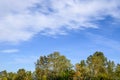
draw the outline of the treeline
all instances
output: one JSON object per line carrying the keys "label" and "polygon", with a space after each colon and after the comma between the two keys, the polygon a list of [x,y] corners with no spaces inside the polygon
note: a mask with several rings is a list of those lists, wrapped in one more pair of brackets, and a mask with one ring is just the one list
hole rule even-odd
{"label": "treeline", "polygon": [[27,71],[24,69],[20,69],[15,73],[13,72],[9,72],[9,73],[5,70],[0,72],[0,80],[120,80],[120,64],[115,64],[114,61],[108,60],[107,59],[102,52],[96,52],[92,55],[88,56],[86,60],[81,60],[80,63],[76,63],[76,65],[72,65],[68,59],[63,55],[62,56],[59,52],[55,52],[46,56],[40,56],[40,58],[36,61],[35,66],[35,72]]}

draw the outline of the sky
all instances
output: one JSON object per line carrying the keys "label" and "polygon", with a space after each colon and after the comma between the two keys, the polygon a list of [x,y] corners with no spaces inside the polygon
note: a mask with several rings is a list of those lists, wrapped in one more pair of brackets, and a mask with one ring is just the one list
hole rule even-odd
{"label": "sky", "polygon": [[23,68],[27,70],[29,70],[34,71],[35,67],[35,63],[40,56],[42,56],[47,55],[56,51],[60,52],[62,54],[60,55],[64,55],[69,59],[70,59],[72,64],[79,63],[81,59],[82,60],[86,60],[87,57],[97,51],[99,51],[103,52],[106,57],[111,60],[115,61],[115,63],[120,63],[120,0],[0,0],[0,71],[4,70],[16,72],[18,69]]}

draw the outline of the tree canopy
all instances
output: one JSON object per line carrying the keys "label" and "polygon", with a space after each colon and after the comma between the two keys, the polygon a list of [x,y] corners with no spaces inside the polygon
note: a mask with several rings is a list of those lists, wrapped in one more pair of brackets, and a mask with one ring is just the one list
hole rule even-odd
{"label": "tree canopy", "polygon": [[0,72],[0,80],[120,80],[120,64],[115,64],[114,61],[108,60],[107,57],[105,57],[103,52],[96,52],[86,58],[86,60],[82,60],[77,63],[74,65],[72,65],[69,59],[68,59],[63,55],[62,55],[58,52],[54,52],[48,55],[42,56],[35,62],[35,72],[27,71],[24,69],[19,69],[16,73],[14,72],[8,72],[5,70]]}

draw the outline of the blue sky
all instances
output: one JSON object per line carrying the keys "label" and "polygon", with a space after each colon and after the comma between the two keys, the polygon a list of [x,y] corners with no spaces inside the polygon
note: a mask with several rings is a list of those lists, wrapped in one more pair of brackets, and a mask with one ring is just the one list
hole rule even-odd
{"label": "blue sky", "polygon": [[49,54],[55,51],[59,51],[62,55],[64,55],[69,59],[70,59],[73,64],[78,63],[80,60],[85,59],[96,51],[102,51],[108,59],[115,61],[116,63],[120,63],[120,35],[119,37],[120,31],[120,0],[65,0],[13,0],[0,0],[0,71],[4,70],[11,71],[16,71],[20,68],[25,68],[26,70],[30,70],[34,71],[35,66],[34,64],[39,57],[45,55]]}

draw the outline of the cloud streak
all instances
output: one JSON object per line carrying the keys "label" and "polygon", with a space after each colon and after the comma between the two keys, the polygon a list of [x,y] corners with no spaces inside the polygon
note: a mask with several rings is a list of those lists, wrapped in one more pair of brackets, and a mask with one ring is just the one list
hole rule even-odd
{"label": "cloud streak", "polygon": [[98,45],[101,45],[109,48],[110,49],[117,51],[120,51],[119,47],[120,49],[120,42],[119,41],[107,38],[104,36],[90,33],[88,33],[89,39],[94,43]]}
{"label": "cloud streak", "polygon": [[[32,38],[37,34],[40,33],[46,35],[63,35],[67,34],[67,30],[74,30],[90,28],[98,28],[99,26],[99,25],[95,23],[100,20],[103,20],[107,17],[105,16],[109,16],[115,19],[120,19],[119,13],[120,15],[120,8],[119,10],[120,4],[119,6],[120,2],[119,0],[99,0],[101,1],[95,0],[66,0],[46,0],[16,0],[0,0],[0,42],[13,42],[13,43],[17,42],[26,41]],[[109,2],[109,6],[108,4]]]}
{"label": "cloud streak", "polygon": [[0,50],[1,53],[16,53],[20,51],[17,49],[6,49],[4,50]]}

